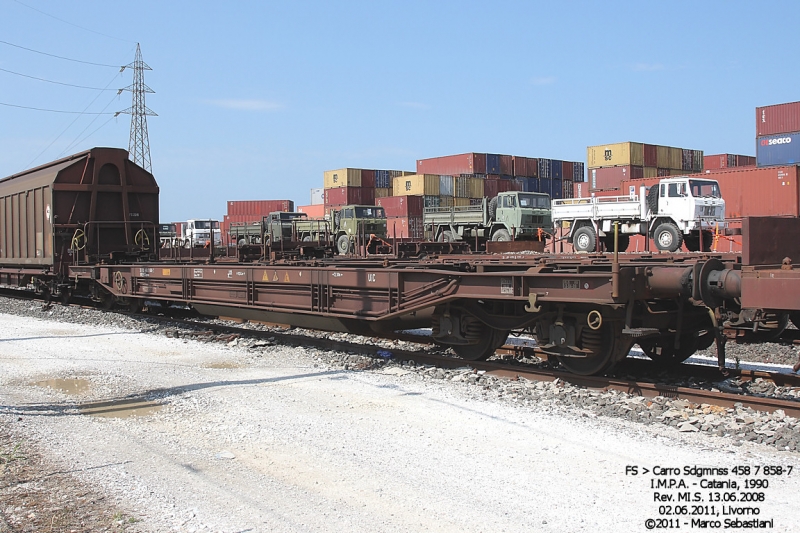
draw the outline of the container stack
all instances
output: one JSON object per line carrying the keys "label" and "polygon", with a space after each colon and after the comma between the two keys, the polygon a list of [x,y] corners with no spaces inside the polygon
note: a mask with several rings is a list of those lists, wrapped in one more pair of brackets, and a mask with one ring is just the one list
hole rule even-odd
{"label": "container stack", "polygon": [[227,213],[224,217],[220,227],[223,239],[228,236],[231,224],[245,224],[261,222],[262,218],[272,212],[281,211],[294,211],[295,206],[293,200],[245,200],[241,201],[227,201]]}
{"label": "container stack", "polygon": [[731,154],[716,154],[704,156],[704,162],[703,166],[705,171],[713,170],[717,170],[750,166],[756,166],[756,158],[752,156],[748,156]]}
{"label": "container stack", "polygon": [[634,179],[664,177],[702,172],[704,163],[703,151],[632,142],[592,146],[587,148],[587,159],[589,190],[601,190],[618,189],[623,181]]}
{"label": "container stack", "polygon": [[407,171],[345,168],[336,170],[325,171],[323,178],[324,185],[322,202],[323,208],[322,216],[327,216],[334,208],[346,205],[375,205],[375,199],[392,195],[392,180],[397,177],[414,173]]}
{"label": "container stack", "polygon": [[756,158],[758,167],[794,165],[800,164],[800,102],[795,102],[756,108]]}
{"label": "container stack", "polygon": [[[574,181],[584,181],[584,164],[580,162],[573,162],[550,159],[495,154],[469,153],[417,160],[417,174],[433,173],[452,176],[457,180],[461,178],[481,179],[483,190],[478,192],[479,185],[474,185],[475,190],[469,195],[471,205],[477,203],[484,197],[493,197],[500,193],[509,191],[542,192],[549,194],[554,198],[562,198],[567,190],[567,197],[571,196]],[[457,206],[460,194],[455,194]]]}

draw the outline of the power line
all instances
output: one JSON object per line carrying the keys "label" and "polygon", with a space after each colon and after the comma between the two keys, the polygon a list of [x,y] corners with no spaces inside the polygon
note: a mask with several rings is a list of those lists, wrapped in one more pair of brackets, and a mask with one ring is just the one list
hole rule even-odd
{"label": "power line", "polygon": [[79,145],[92,136],[98,131],[108,124],[112,120],[117,117],[116,113],[114,116],[108,118],[108,120],[102,124],[97,128],[89,134],[78,141],[70,144],[66,149],[61,152],[58,157],[60,157],[70,149],[74,146],[78,146]]}
{"label": "power line", "polygon": [[18,48],[35,53],[60,59],[89,65],[105,67],[120,68],[120,72],[125,68],[124,66],[105,64],[97,63],[74,59],[43,52],[11,43],[6,41],[0,40],[0,43],[10,46]]}
{"label": "power line", "polygon": [[[57,157],[59,158],[74,146],[75,146],[87,138],[94,134],[97,130],[94,131],[85,138],[78,141],[78,138],[102,115],[96,114],[86,127],[76,136],[75,140],[66,146],[62,151]],[[104,112],[115,100],[113,97],[100,112]],[[103,125],[103,126],[111,120],[119,115],[121,113],[114,113]]]}
{"label": "power line", "polygon": [[17,3],[41,14],[77,28],[99,35],[109,38],[121,41],[131,43],[136,42],[109,35],[93,30],[89,29],[67,21],[33,7],[26,4],[18,0],[13,0]]}
{"label": "power line", "polygon": [[18,105],[1,102],[0,101],[0,105],[17,108],[47,112],[67,114],[88,114],[92,115],[115,114],[111,112],[106,113],[98,112],[74,111],[57,110],[40,108],[25,106]]}
{"label": "power line", "polygon": [[61,85],[65,86],[85,89],[96,90],[118,90],[116,89],[103,89],[95,87],[92,87],[77,85],[40,78],[16,72],[1,68],[0,67],[0,71],[40,81]]}
{"label": "power line", "polygon": [[[99,98],[103,91],[99,91],[96,97],[85,107],[83,112],[74,118],[66,128],[57,136],[37,155],[21,170],[24,170],[30,168],[32,163],[38,159],[43,154],[70,128],[83,114],[86,114],[86,110],[93,105],[95,101]],[[116,80],[117,74],[115,74],[106,86],[107,88]]]}

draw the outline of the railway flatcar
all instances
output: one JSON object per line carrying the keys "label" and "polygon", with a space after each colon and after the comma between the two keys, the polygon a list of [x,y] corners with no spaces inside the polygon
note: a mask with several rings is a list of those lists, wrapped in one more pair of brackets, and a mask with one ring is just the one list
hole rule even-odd
{"label": "railway flatcar", "polygon": [[71,289],[67,273],[70,266],[104,263],[110,264],[154,258],[158,247],[159,189],[153,175],[129,160],[127,150],[112,148],[94,148],[5,178],[0,181],[0,284],[18,287],[27,287],[45,295],[67,298]]}

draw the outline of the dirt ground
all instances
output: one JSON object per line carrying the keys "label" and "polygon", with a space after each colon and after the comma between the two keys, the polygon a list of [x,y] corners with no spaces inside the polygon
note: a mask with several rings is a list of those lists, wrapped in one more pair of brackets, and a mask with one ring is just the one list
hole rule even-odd
{"label": "dirt ground", "polygon": [[136,524],[138,520],[118,509],[114,502],[109,502],[105,497],[94,492],[72,476],[71,472],[61,470],[49,463],[32,444],[24,439],[12,424],[24,424],[18,417],[13,423],[0,425],[0,533],[47,532],[137,532]]}

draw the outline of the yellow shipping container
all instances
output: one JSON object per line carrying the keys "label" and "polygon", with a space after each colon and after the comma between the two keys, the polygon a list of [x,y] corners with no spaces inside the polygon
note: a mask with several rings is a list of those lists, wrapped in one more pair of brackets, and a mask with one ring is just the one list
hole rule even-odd
{"label": "yellow shipping container", "polygon": [[470,178],[469,192],[469,198],[474,198],[481,199],[485,196],[484,189],[485,184],[483,179],[479,178]]}
{"label": "yellow shipping container", "polygon": [[454,198],[454,206],[458,207],[469,206],[470,204],[470,199],[468,198]]}
{"label": "yellow shipping container", "polygon": [[666,146],[657,146],[657,168],[670,168],[670,147]]}
{"label": "yellow shipping container", "polygon": [[603,145],[591,146],[587,148],[587,168],[594,168],[630,165],[643,166],[644,162],[644,147],[643,143],[629,142]]}
{"label": "yellow shipping container", "polygon": [[387,188],[375,188],[375,198],[381,198],[391,196],[391,189]]}
{"label": "yellow shipping container", "polygon": [[393,179],[393,194],[396,196],[420,195],[435,196],[439,196],[439,188],[440,180],[439,175],[429,174],[416,174],[405,176],[398,176]]}
{"label": "yellow shipping container", "polygon": [[361,187],[361,169],[349,168],[344,168],[342,169],[332,170],[324,172],[324,188],[328,189],[332,188],[347,187]]}
{"label": "yellow shipping container", "polygon": [[440,196],[439,199],[439,206],[442,207],[453,207],[455,198],[451,196]]}
{"label": "yellow shipping container", "polygon": [[670,175],[673,176],[684,176],[692,173],[692,171],[686,171],[678,169],[671,169],[670,171]]}
{"label": "yellow shipping container", "polygon": [[657,167],[644,167],[643,170],[643,177],[646,178],[656,178],[657,176]]}
{"label": "yellow shipping container", "polygon": [[669,150],[670,155],[669,160],[669,168],[678,170],[682,169],[682,149],[678,148],[670,147]]}

